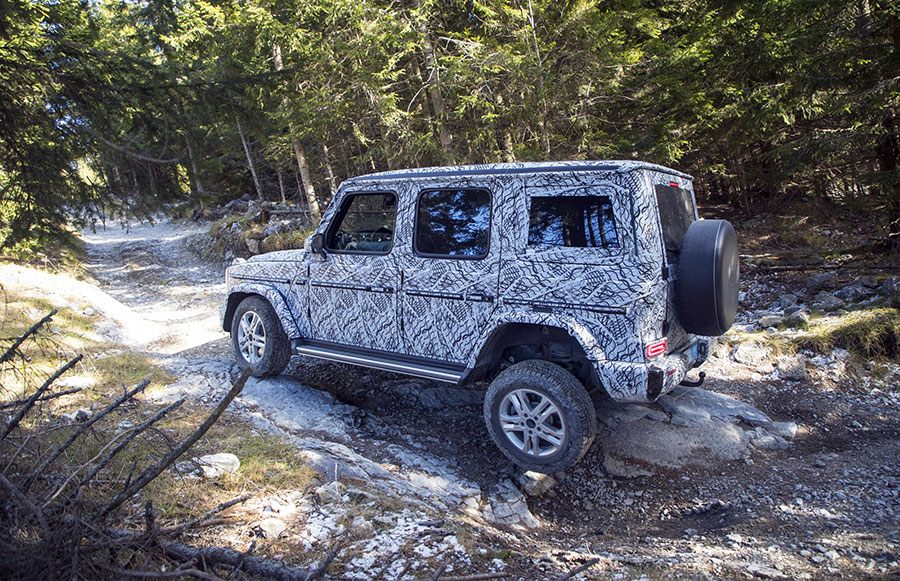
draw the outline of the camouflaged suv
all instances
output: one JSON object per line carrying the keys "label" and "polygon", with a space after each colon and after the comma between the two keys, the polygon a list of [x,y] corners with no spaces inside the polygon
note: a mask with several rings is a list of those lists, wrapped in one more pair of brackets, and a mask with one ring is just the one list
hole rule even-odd
{"label": "camouflaged suv", "polygon": [[596,418],[591,393],[600,390],[617,401],[650,402],[685,380],[686,372],[706,360],[708,337],[724,333],[734,321],[738,290],[738,254],[734,230],[726,220],[698,220],[690,175],[638,161],[525,163],[416,169],[367,175],[346,180],[303,250],[274,252],[235,262],[226,272],[228,291],[222,327],[230,332],[237,361],[259,377],[281,373],[294,353],[462,385],[486,386],[483,413],[490,435],[501,451],[521,467],[549,474],[565,469],[584,456],[596,432]]}

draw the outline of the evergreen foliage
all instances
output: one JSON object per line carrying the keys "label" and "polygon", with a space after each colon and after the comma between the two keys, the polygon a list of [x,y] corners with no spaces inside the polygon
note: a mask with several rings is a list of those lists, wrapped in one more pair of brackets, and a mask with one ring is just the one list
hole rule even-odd
{"label": "evergreen foliage", "polygon": [[900,241],[900,4],[895,0],[776,0],[754,3],[712,0],[682,2],[502,0],[213,0],[59,1],[11,0],[0,8],[0,247],[55,233],[66,220],[103,211],[146,215],[167,201],[189,197],[208,204],[250,194],[263,198],[296,200],[317,214],[343,178],[371,171],[440,164],[552,159],[636,158],[675,166],[696,175],[698,192],[749,210],[764,202],[802,196],[863,202],[878,210],[885,240]]}

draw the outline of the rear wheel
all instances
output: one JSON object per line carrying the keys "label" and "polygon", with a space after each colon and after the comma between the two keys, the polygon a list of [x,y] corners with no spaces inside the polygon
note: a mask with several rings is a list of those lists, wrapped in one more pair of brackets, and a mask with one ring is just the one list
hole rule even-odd
{"label": "rear wheel", "polygon": [[280,374],[288,364],[291,354],[290,343],[275,312],[266,300],[258,296],[252,296],[244,299],[238,306],[233,317],[231,329],[232,343],[236,359],[241,368],[251,368],[253,377],[263,377]]}
{"label": "rear wheel", "polygon": [[501,373],[491,384],[485,397],[484,416],[491,438],[504,454],[517,465],[525,469],[548,474],[565,470],[581,459],[590,447],[596,432],[596,415],[591,399],[582,385],[572,374],[551,362],[540,360],[529,360],[518,363]]}

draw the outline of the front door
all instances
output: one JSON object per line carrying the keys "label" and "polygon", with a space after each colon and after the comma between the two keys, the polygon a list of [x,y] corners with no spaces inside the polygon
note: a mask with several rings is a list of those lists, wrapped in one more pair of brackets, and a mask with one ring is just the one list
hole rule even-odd
{"label": "front door", "polygon": [[410,355],[459,363],[466,361],[496,307],[499,274],[500,246],[499,228],[492,227],[492,218],[498,215],[499,198],[494,190],[495,180],[467,181],[456,184],[444,181],[432,188],[425,186],[417,188],[414,204],[410,211],[414,226],[411,245],[403,244],[402,269],[403,290],[402,299],[403,333],[406,351]]}
{"label": "front door", "polygon": [[394,231],[396,220],[397,197],[395,193],[384,191],[362,191],[346,194],[325,232],[325,253],[312,258],[309,281],[309,312],[311,331],[311,339],[348,346],[394,352],[402,351],[398,320],[398,301],[399,271],[397,266]]}

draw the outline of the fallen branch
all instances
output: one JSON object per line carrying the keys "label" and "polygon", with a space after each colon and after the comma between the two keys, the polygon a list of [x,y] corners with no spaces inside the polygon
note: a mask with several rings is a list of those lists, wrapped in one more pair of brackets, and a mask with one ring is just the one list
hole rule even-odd
{"label": "fallen branch", "polygon": [[337,543],[331,547],[323,560],[317,567],[307,574],[304,581],[312,581],[318,578],[324,574],[328,567],[334,559],[340,547],[340,543]]}
{"label": "fallen branch", "polygon": [[169,413],[182,405],[187,399],[182,398],[157,412],[153,417],[132,429],[130,434],[112,450],[98,463],[93,468],[82,480],[76,487],[75,491],[76,493],[96,476],[113,458],[127,446],[139,435],[149,427],[166,416]]}
{"label": "fallen branch", "polygon": [[[49,400],[76,393],[82,391],[82,388],[73,388],[63,391],[44,395],[35,400],[38,402],[48,401]],[[16,400],[0,404],[0,410],[12,408],[25,404],[29,400]]]}
{"label": "fallen branch", "polygon": [[430,578],[430,581],[437,581],[447,566],[446,563],[442,563]]}
{"label": "fallen branch", "polygon": [[54,450],[47,459],[46,459],[26,477],[23,483],[23,491],[26,493],[38,475],[44,474],[48,466],[85,432],[95,423],[138,393],[144,390],[149,384],[149,379],[145,379],[133,389],[131,391],[127,391],[101,411],[90,418],[61,445]]}
{"label": "fallen branch", "polygon": [[154,464],[143,471],[138,477],[115,496],[97,515],[100,520],[117,508],[126,500],[138,492],[173,463],[186,451],[203,436],[218,419],[242,389],[250,376],[251,370],[246,369],[208,417],[191,435],[175,448],[161,458]]}
{"label": "fallen branch", "polygon": [[124,569],[103,564],[97,564],[100,568],[120,576],[140,578],[159,579],[176,579],[185,576],[191,576],[209,581],[223,581],[221,578],[199,570],[194,568],[186,569],[180,569],[172,571],[145,571]]}
{"label": "fallen branch", "polygon": [[27,338],[33,334],[42,326],[51,320],[53,316],[58,312],[54,308],[50,313],[30,327],[29,329],[14,342],[0,358],[0,364],[4,363],[13,357],[17,350]]}
{"label": "fallen branch", "polygon": [[160,541],[159,545],[170,557],[183,561],[193,560],[206,563],[207,566],[223,565],[238,569],[250,575],[258,576],[276,581],[305,581],[309,578],[310,572],[304,570],[288,567],[276,561],[249,556],[244,553],[231,549],[219,547],[213,547],[197,548],[182,544],[169,541]]}
{"label": "fallen branch", "polygon": [[245,495],[220,504],[204,513],[196,518],[179,525],[159,529],[159,534],[167,536],[177,534],[202,524],[211,516],[227,509],[237,504],[243,503],[250,499],[253,495]]}
{"label": "fallen branch", "polygon": [[79,354],[60,368],[38,388],[35,392],[25,403],[22,408],[13,418],[8,424],[0,436],[0,442],[19,424],[22,419],[35,404],[38,400],[52,385],[58,378],[81,360],[83,356]]}
{"label": "fallen branch", "polygon": [[590,560],[584,564],[572,570],[558,579],[558,581],[565,581],[574,577],[580,573],[592,567],[601,561],[601,558],[595,558]]}

